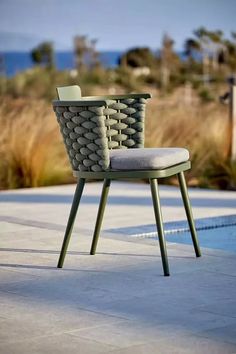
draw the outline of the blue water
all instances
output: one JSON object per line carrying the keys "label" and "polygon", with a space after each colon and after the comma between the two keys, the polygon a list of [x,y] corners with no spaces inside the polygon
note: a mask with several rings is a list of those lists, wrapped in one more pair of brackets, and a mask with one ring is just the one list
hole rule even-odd
{"label": "blue water", "polygon": [[[220,216],[195,219],[199,241],[201,246],[207,248],[218,249],[230,252],[236,252],[236,214],[230,215]],[[166,241],[176,243],[192,245],[192,241],[187,221],[185,219],[184,221],[168,222],[164,224],[165,235]],[[148,240],[157,238],[156,229],[156,225],[152,224],[148,225],[142,225],[106,230],[110,233],[114,233],[127,236],[130,236],[134,239]]]}
{"label": "blue water", "polygon": [[[6,75],[9,77],[13,76],[18,73],[22,71],[30,68],[34,65],[32,61],[31,56],[29,52],[6,52],[0,54],[3,56],[4,70]],[[74,59],[73,52],[57,52],[55,55],[56,66],[58,70],[73,69],[74,67]],[[121,51],[104,51],[100,53],[100,60],[103,66],[107,68],[112,68],[116,66],[120,57],[122,53]]]}

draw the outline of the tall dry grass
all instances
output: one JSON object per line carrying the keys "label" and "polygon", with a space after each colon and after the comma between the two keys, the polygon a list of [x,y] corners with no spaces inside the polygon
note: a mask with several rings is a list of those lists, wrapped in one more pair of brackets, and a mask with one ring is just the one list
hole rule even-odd
{"label": "tall dry grass", "polygon": [[[236,188],[236,165],[231,163],[228,158],[229,144],[229,134],[228,107],[222,105],[216,101],[203,104],[196,95],[190,104],[183,101],[183,92],[180,90],[171,95],[164,97],[157,96],[157,90],[153,90],[153,98],[148,102],[146,116],[146,147],[160,147],[175,146],[188,148],[191,154],[192,168],[188,174],[189,182],[193,185],[220,188]],[[51,104],[43,100],[23,98],[14,99],[5,96],[0,103],[0,189],[41,186],[72,182],[73,178],[62,140]],[[149,92],[151,88],[142,90]]]}
{"label": "tall dry grass", "polygon": [[228,107],[216,102],[207,103],[203,104],[197,97],[193,97],[192,103],[185,104],[181,92],[175,97],[165,99],[161,99],[154,97],[149,103],[147,107],[146,124],[146,147],[185,147],[190,150],[192,163],[192,169],[188,175],[192,184],[201,186],[225,188],[233,188],[236,184],[236,166],[229,161],[230,137]]}
{"label": "tall dry grass", "polygon": [[0,138],[0,188],[4,189],[24,187],[31,187],[63,183],[67,182],[70,178],[71,172],[67,160],[63,145],[58,129],[54,114],[50,105],[41,100],[29,100],[21,99],[13,100],[9,98],[5,98],[0,105],[0,127],[1,131]]}

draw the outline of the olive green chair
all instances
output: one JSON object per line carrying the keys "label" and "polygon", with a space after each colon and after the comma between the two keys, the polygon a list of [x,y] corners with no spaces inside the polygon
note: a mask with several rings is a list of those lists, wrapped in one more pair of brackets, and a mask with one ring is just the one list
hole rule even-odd
{"label": "olive green chair", "polygon": [[190,169],[189,152],[183,148],[144,148],[144,124],[146,100],[150,98],[150,94],[136,94],[120,95],[81,97],[81,92],[79,86],[58,87],[58,100],[53,101],[53,105],[72,167],[74,176],[78,181],[67,225],[58,263],[58,267],[62,269],[74,222],[86,179],[100,179],[104,181],[95,227],[90,254],[95,254],[111,180],[118,179],[149,179],[157,228],[163,268],[165,277],[169,275],[169,269],[158,187],[158,179],[175,175],[178,176],[180,187],[190,229],[195,252],[197,257],[201,256],[184,175],[184,171]]}

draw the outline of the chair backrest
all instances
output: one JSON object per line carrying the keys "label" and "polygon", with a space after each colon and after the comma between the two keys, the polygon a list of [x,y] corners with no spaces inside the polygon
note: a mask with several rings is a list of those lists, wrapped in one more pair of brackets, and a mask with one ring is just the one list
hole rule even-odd
{"label": "chair backrest", "polygon": [[136,94],[122,95],[81,97],[81,92],[79,86],[59,87],[58,90],[59,101],[54,101],[53,104],[72,166],[74,170],[87,171],[103,171],[108,169],[110,164],[109,149],[117,149],[138,148],[143,147],[144,141],[144,119],[146,98],[150,98],[150,94]]}
{"label": "chair backrest", "polygon": [[72,86],[57,87],[57,92],[59,100],[77,100],[81,99],[81,90],[79,86],[77,85],[70,85]]}

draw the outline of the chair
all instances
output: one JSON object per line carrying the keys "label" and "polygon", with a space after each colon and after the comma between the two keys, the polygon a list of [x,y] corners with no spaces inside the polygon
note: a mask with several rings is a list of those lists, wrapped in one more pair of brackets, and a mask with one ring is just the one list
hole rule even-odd
{"label": "chair", "polygon": [[124,178],[149,179],[157,228],[164,275],[169,276],[169,269],[158,187],[158,179],[174,175],[178,176],[182,197],[191,233],[194,249],[197,257],[201,256],[185,180],[184,171],[190,169],[189,152],[183,148],[144,148],[144,121],[146,100],[151,97],[150,94],[137,94],[81,97],[81,92],[79,86],[70,86],[57,88],[59,100],[53,100],[53,105],[71,164],[74,177],[78,180],[66,229],[58,264],[58,268],[62,268],[70,239],[75,219],[86,179],[100,179],[104,180],[102,192],[95,227],[90,254],[95,255],[111,180]]}

